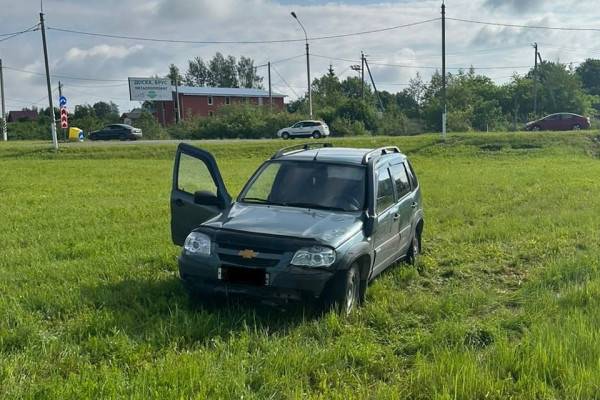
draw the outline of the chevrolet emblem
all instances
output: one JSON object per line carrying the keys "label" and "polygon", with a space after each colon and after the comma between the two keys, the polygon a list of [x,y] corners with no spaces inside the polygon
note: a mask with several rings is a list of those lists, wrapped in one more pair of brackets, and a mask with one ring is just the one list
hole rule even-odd
{"label": "chevrolet emblem", "polygon": [[249,249],[245,249],[238,252],[238,255],[245,259],[250,259],[254,258],[259,254],[253,250]]}

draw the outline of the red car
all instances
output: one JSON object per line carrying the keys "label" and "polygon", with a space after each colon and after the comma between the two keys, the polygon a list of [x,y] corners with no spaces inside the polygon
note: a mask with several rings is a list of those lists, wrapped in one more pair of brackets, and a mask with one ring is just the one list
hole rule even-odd
{"label": "red car", "polygon": [[552,130],[559,131],[572,130],[587,129],[591,126],[589,118],[579,115],[571,113],[554,113],[556,114],[551,114],[540,119],[527,123],[525,129],[529,131]]}

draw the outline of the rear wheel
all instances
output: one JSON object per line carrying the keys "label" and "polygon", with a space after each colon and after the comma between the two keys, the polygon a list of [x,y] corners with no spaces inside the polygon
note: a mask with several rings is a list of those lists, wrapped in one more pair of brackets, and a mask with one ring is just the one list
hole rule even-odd
{"label": "rear wheel", "polygon": [[289,139],[290,135],[288,132],[283,132],[281,136],[283,140],[284,139],[285,140]]}
{"label": "rear wheel", "polygon": [[416,265],[421,251],[421,243],[420,238],[418,233],[415,233],[415,234],[412,239],[411,242],[407,255],[406,259],[410,265]]}
{"label": "rear wheel", "polygon": [[318,139],[321,138],[321,133],[318,131],[314,131],[312,135],[312,136],[314,139]]}

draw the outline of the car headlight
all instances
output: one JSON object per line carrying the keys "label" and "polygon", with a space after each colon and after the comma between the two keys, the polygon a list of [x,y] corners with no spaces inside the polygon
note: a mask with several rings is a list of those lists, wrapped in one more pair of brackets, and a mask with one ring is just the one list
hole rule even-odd
{"label": "car headlight", "polygon": [[210,237],[205,234],[197,232],[191,232],[187,237],[184,244],[184,248],[189,254],[202,255],[207,255],[207,256],[211,254],[211,241]]}
{"label": "car headlight", "polygon": [[291,264],[296,266],[317,267],[329,267],[335,262],[336,258],[335,250],[327,247],[319,246],[312,246],[314,247],[299,249],[294,255]]}

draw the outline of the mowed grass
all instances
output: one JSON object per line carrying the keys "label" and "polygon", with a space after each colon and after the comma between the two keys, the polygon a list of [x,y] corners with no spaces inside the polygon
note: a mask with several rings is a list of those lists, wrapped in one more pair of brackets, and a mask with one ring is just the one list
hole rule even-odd
{"label": "mowed grass", "polygon": [[[170,242],[168,203],[175,145],[131,145],[69,146],[55,154],[42,143],[0,143],[0,398],[50,398],[371,399],[505,399],[600,399],[600,137],[597,132],[550,134],[460,134],[441,141],[437,136],[337,139],[336,145],[359,147],[397,144],[410,156],[422,185],[426,214],[424,254],[417,269],[398,263],[369,286],[367,305],[346,319],[328,313],[322,317],[300,307],[272,308],[233,299],[208,307],[191,304],[178,281],[176,259],[179,249]],[[235,194],[258,165],[280,147],[297,142],[266,141],[196,142],[215,154],[231,192]]]}

